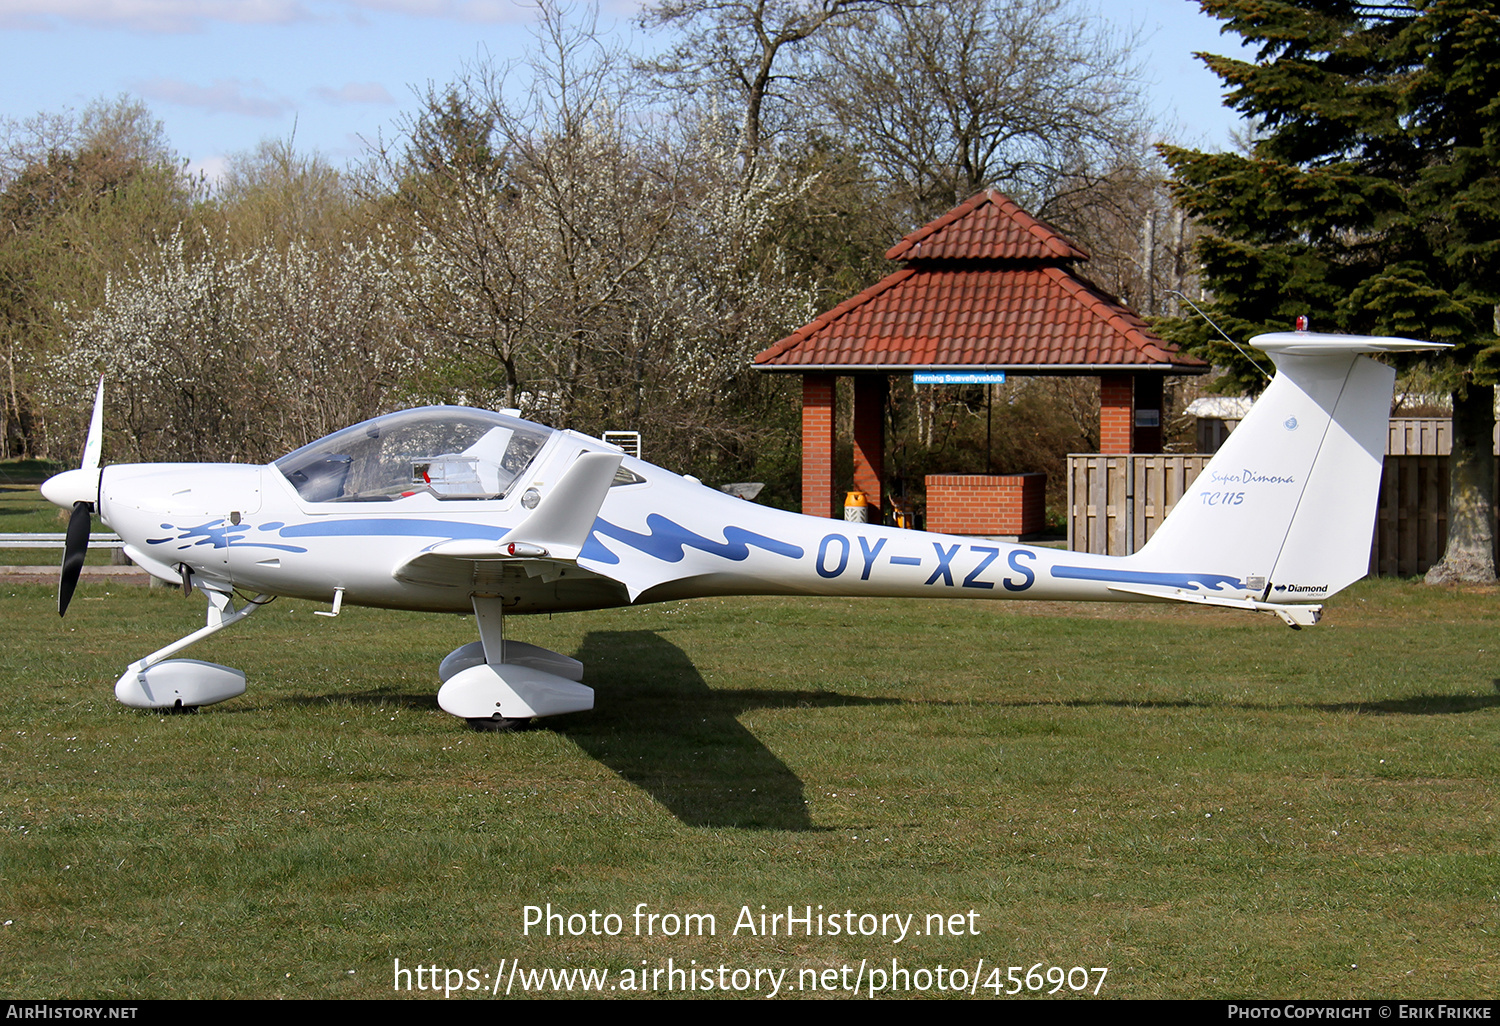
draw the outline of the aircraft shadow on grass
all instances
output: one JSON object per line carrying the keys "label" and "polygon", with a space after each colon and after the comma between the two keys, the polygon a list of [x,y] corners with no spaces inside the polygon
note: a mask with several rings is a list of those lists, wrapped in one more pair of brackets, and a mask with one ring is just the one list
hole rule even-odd
{"label": "aircraft shadow on grass", "polygon": [[[684,825],[784,830],[813,830],[801,778],[738,721],[749,710],[901,704],[897,699],[869,698],[826,691],[711,688],[685,652],[653,631],[605,631],[588,633],[576,657],[589,666],[589,682],[611,697],[590,713],[538,722],[534,729],[552,729],[660,803]],[[368,692],[293,699],[306,705],[338,702],[391,705],[427,710],[437,707],[431,693]]]}
{"label": "aircraft shadow on grass", "polygon": [[711,688],[685,652],[653,631],[605,631],[588,633],[577,657],[590,667],[592,681],[611,698],[585,718],[559,721],[556,729],[628,782],[644,790],[686,825],[791,830],[818,830],[809,819],[802,780],[738,720],[748,710],[894,704],[898,701],[819,691]]}
{"label": "aircraft shadow on grass", "polygon": [[1322,703],[1305,707],[1331,712],[1350,712],[1358,714],[1383,715],[1446,715],[1470,713],[1500,707],[1500,696],[1460,695],[1441,695],[1427,694],[1379,701],[1361,701],[1341,703]]}
{"label": "aircraft shadow on grass", "polygon": [[[1044,700],[979,702],[974,704],[1022,708],[1115,708],[1136,710],[1151,709],[1236,709],[1250,711],[1273,711],[1304,710],[1331,713],[1350,713],[1372,715],[1451,715],[1500,708],[1500,695],[1445,695],[1427,694],[1387,700],[1319,703],[1299,702],[1226,702],[1184,699],[1166,700]],[[1491,683],[1500,693],[1500,678]]]}

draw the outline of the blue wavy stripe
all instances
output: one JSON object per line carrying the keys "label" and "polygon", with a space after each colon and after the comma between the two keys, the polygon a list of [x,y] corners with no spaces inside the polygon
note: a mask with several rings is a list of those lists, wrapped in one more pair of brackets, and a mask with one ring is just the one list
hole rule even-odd
{"label": "blue wavy stripe", "polygon": [[446,539],[499,539],[510,530],[486,525],[451,521],[398,518],[390,518],[348,519],[310,522],[283,527],[278,533],[283,537],[375,536],[435,537]]}
{"label": "blue wavy stripe", "polygon": [[1201,586],[1205,590],[1218,591],[1226,587],[1235,590],[1244,590],[1245,586],[1242,580],[1230,576],[1198,573],[1172,573],[1089,568],[1085,567],[1055,565],[1051,569],[1051,575],[1056,578],[1091,580],[1127,584],[1149,584],[1197,589]]}
{"label": "blue wavy stripe", "polygon": [[718,542],[698,534],[659,514],[650,514],[646,519],[647,534],[637,533],[597,518],[579,558],[610,564],[619,564],[619,557],[598,538],[601,534],[646,554],[667,562],[680,562],[685,556],[685,548],[689,547],[735,561],[747,560],[752,545],[773,553],[791,558],[799,558],[805,553],[801,547],[733,526],[723,528],[725,542]]}
{"label": "blue wavy stripe", "polygon": [[268,549],[289,552],[306,552],[305,548],[289,545],[282,545],[266,542],[249,542],[243,537],[250,529],[250,524],[230,525],[221,518],[199,525],[186,527],[164,523],[159,526],[166,530],[180,532],[174,537],[147,539],[147,545],[166,545],[176,542],[176,550],[182,550],[206,545],[216,549],[230,547]]}
{"label": "blue wavy stripe", "polygon": [[[277,530],[278,536],[286,538],[331,537],[421,537],[481,539],[497,540],[507,534],[510,529],[454,521],[396,518],[322,520],[286,526],[276,523],[260,525],[260,531]],[[147,539],[147,545],[165,545],[175,542],[178,550],[207,545],[214,548],[251,547],[290,552],[306,552],[305,547],[248,541],[243,537],[251,528],[250,524],[230,525],[221,518],[199,525],[185,526],[162,523],[161,528],[178,533],[173,537]]]}

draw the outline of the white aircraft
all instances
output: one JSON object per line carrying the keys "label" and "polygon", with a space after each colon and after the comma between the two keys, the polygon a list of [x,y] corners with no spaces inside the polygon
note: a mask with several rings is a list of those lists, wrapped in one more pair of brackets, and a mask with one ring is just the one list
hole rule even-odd
{"label": "white aircraft", "polygon": [[[49,500],[71,511],[58,608],[64,613],[76,584],[93,513],[124,539],[126,554],[153,575],[207,595],[207,626],[131,664],[114,689],[121,703],[140,708],[192,708],[243,694],[246,676],[227,666],[170,657],[282,595],[331,603],[331,617],[345,604],[476,615],[480,639],[449,654],[439,666],[439,706],[480,729],[509,729],[537,717],[591,709],[595,699],[577,659],[503,638],[505,615],[592,609],[713,595],[778,594],[1184,602],[1275,614],[1295,628],[1318,622],[1322,601],[1366,574],[1395,372],[1364,355],[1445,348],[1411,340],[1291,332],[1252,339],[1278,366],[1272,383],[1145,547],[1129,557],[1109,557],[809,517],[755,505],[633,458],[592,437],[530,423],[510,414],[455,407],[430,407],[383,415],[320,439],[265,466],[211,464],[100,465],[102,379],[80,468],[54,476],[41,489]],[[237,589],[257,595],[236,608]]]}

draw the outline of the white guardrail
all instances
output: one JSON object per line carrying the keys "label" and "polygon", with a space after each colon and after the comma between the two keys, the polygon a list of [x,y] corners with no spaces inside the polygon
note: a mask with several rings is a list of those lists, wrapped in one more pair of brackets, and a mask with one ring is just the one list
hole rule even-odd
{"label": "white guardrail", "polygon": [[[0,549],[54,548],[59,549],[64,548],[66,536],[62,531],[57,533],[0,533]],[[117,533],[91,533],[89,537],[89,547],[122,548],[125,544]]]}

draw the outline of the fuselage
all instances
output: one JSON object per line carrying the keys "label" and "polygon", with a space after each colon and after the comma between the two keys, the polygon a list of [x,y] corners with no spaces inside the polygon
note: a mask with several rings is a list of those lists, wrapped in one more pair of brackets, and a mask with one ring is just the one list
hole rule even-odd
{"label": "fuselage", "polygon": [[[147,464],[106,466],[100,480],[99,515],[125,540],[130,556],[164,579],[179,580],[184,566],[203,584],[330,602],[340,590],[344,604],[470,613],[474,594],[501,597],[509,613],[534,613],[607,607],[707,595],[780,594],[1017,599],[1131,599],[1109,586],[1123,584],[1181,587],[1229,597],[1246,596],[1243,583],[1224,573],[1173,573],[1142,569],[1130,560],[798,515],[747,502],[637,459],[625,457],[575,564],[560,568],[504,554],[506,537],[560,480],[582,451],[616,451],[601,442],[572,432],[537,429],[546,435],[503,494],[466,495],[466,489],[493,493],[495,484],[457,484],[456,460],[469,475],[473,457],[424,456],[416,463],[419,486],[361,490],[352,484],[345,443],[266,466],[223,464]],[[459,565],[431,556],[458,539],[468,554]],[[340,484],[332,487],[318,477],[334,448]],[[447,460],[448,485],[438,478],[440,460]]]}

